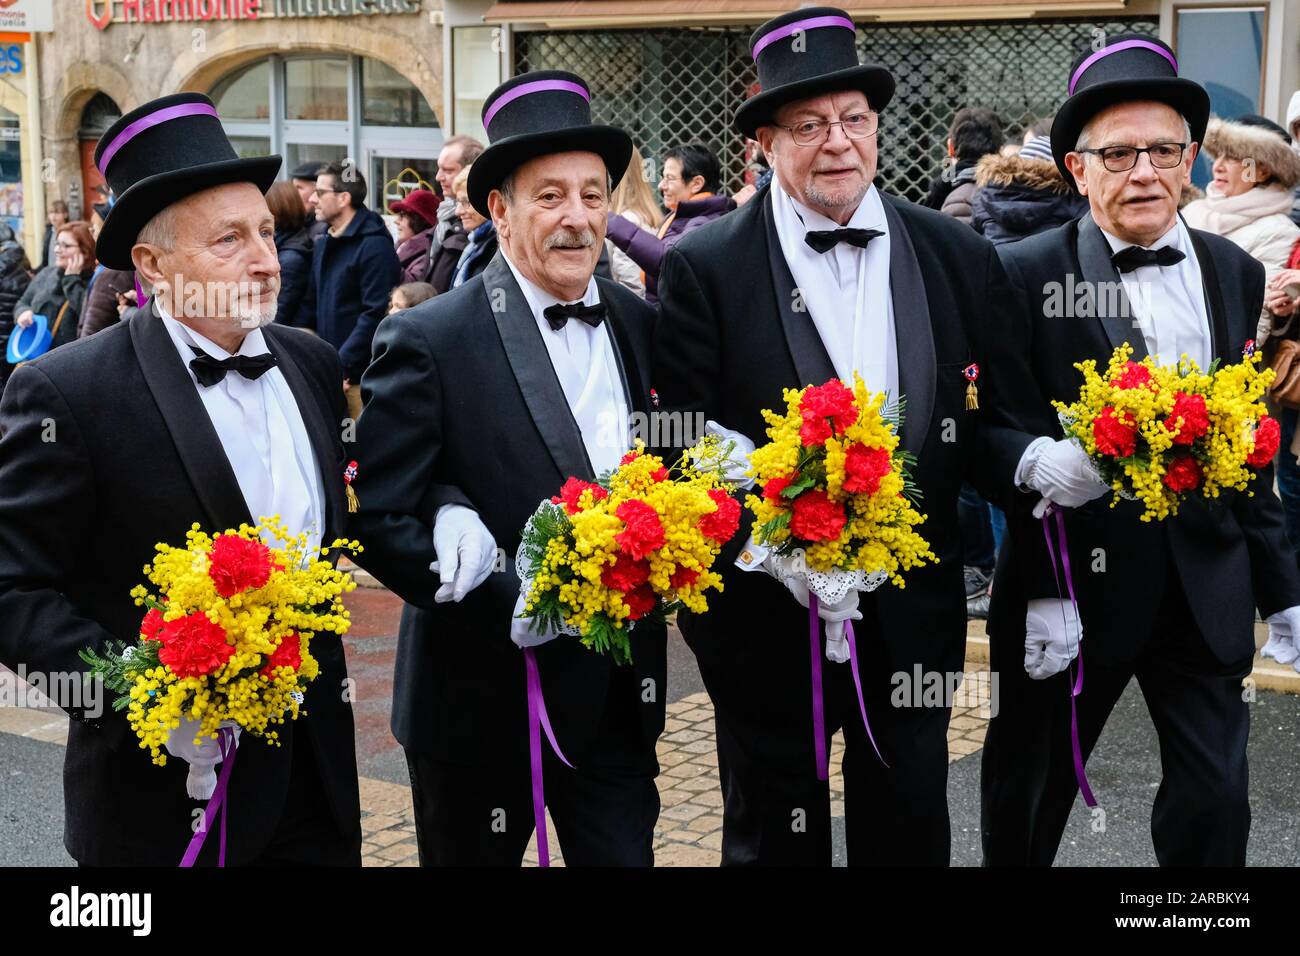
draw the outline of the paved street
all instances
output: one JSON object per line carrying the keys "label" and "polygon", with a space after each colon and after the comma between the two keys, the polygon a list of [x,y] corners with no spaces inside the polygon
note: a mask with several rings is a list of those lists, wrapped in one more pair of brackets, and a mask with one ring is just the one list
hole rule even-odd
{"label": "paved street", "polygon": [[[387,727],[399,602],[385,590],[362,588],[348,596],[354,624],[347,640],[350,673],[356,681],[356,720],[366,866],[416,866],[414,831],[404,758]],[[662,810],[654,846],[658,866],[712,866],[718,864],[722,824],[711,706],[699,680],[691,653],[674,633],[670,647],[668,724],[659,744]],[[1105,832],[1095,832],[1088,808],[1077,802],[1058,860],[1059,865],[1155,865],[1148,829],[1150,809],[1159,779],[1158,745],[1140,694],[1134,684],[1121,700],[1089,765],[1089,778],[1106,814]],[[72,864],[62,848],[62,746],[67,720],[56,713],[0,707],[0,866]],[[1250,750],[1253,821],[1249,863],[1300,866],[1300,765],[1300,695],[1261,691],[1254,706]],[[978,781],[987,710],[974,696],[955,709],[949,733],[950,789],[954,865],[975,866],[980,862]],[[844,865],[842,782],[838,770],[843,741],[837,736],[831,757],[831,794],[835,831],[835,864]],[[982,669],[980,641],[971,641],[967,673]],[[526,860],[537,862],[532,847]],[[552,830],[552,855],[558,857]]]}

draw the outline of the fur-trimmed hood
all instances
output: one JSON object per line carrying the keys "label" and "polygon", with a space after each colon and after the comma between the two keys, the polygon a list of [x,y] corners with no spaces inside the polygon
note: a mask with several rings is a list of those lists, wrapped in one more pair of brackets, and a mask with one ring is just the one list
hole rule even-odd
{"label": "fur-trimmed hood", "polygon": [[1203,145],[1204,151],[1215,157],[1225,157],[1238,160],[1252,159],[1267,166],[1276,182],[1288,190],[1300,183],[1300,155],[1276,133],[1267,128],[1226,121],[1214,117],[1209,123]]}
{"label": "fur-trimmed hood", "polygon": [[1070,187],[1064,180],[1053,161],[991,154],[981,158],[976,168],[976,183],[980,186],[1005,186],[1020,185],[1031,189],[1063,194],[1070,192]]}

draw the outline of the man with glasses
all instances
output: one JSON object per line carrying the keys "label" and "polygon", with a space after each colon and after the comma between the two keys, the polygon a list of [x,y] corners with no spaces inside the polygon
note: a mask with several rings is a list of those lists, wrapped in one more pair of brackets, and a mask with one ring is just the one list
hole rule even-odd
{"label": "man with glasses", "polygon": [[[941,561],[908,574],[905,590],[891,586],[818,609],[828,635],[811,646],[806,593],[742,533],[720,560],[726,586],[705,615],[678,614],[713,701],[724,804],[723,864],[830,864],[832,842],[828,782],[818,776],[814,739],[813,662],[822,660],[825,737],[843,726],[846,833],[850,863],[947,865],[951,843],[946,794],[950,698],[922,693],[921,681],[962,673],[965,641],[965,602],[957,503],[963,477],[989,496],[1000,494],[981,473],[980,420],[996,416],[1000,375],[985,343],[1006,343],[997,326],[1013,306],[1012,292],[991,245],[957,221],[886,195],[875,186],[878,117],[894,93],[894,78],[884,67],[857,62],[854,23],[838,8],[802,8],[779,17],[757,29],[751,41],[762,89],[736,113],[740,132],[759,141],[775,175],[746,205],[683,238],[664,258],[654,384],[666,408],[735,436],[738,447],[765,440],[761,410],[784,408],[781,391],[861,375],[870,389],[906,399],[901,446],[919,459],[913,471],[928,517],[921,530]],[[845,620],[855,620],[861,661],[847,662],[843,634]],[[879,760],[865,728],[854,687],[854,667],[860,681]]]}
{"label": "man with glasses", "polygon": [[[1163,865],[1243,865],[1250,822],[1246,757],[1249,716],[1241,681],[1252,669],[1255,609],[1289,633],[1300,633],[1300,582],[1287,545],[1271,465],[1253,481],[1252,495],[1231,492],[1211,505],[1193,494],[1174,518],[1142,523],[1140,502],[1102,500],[1108,492],[1077,445],[1064,439],[1050,401],[1077,397],[1082,379],[1074,364],[1091,359],[1103,368],[1115,348],[1125,343],[1165,365],[1187,356],[1201,368],[1238,362],[1251,349],[1264,294],[1264,269],[1233,243],[1186,226],[1177,213],[1211,109],[1205,89],[1180,77],[1169,46],[1131,33],[1079,54],[1070,71],[1070,96],[1053,121],[1052,150],[1064,177],[1090,203],[1088,214],[1051,232],[998,248],[1008,273],[1023,292],[1025,303],[1009,375],[1036,383],[1033,401],[1013,409],[1025,433],[1008,437],[996,454],[999,468],[1027,492],[1012,512],[989,619],[993,671],[1001,676],[1000,705],[988,731],[982,766],[982,835],[987,865],[1051,865],[1084,776],[1082,768],[1121,693],[1136,676],[1159,738],[1163,778],[1156,793],[1151,826],[1156,859]],[[1068,563],[1048,554],[1041,500],[1063,508]],[[1086,680],[1073,703],[1077,711],[1079,770],[1071,741],[1071,694],[1082,676],[1086,650]],[[1062,288],[1071,288],[1069,309],[1058,309]],[[1041,435],[1025,447],[1024,434]]]}

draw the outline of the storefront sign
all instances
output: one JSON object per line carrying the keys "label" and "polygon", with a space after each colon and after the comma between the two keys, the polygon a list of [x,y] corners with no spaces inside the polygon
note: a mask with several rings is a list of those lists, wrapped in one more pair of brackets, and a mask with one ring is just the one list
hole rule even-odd
{"label": "storefront sign", "polygon": [[291,18],[341,17],[419,13],[423,0],[85,0],[86,17],[101,31],[113,23],[159,23],[255,20]]}
{"label": "storefront sign", "polygon": [[53,0],[0,0],[0,32],[30,33],[35,32],[48,32],[53,30]]}
{"label": "storefront sign", "polygon": [[22,46],[17,44],[0,45],[0,75],[7,74],[19,74],[23,73]]}

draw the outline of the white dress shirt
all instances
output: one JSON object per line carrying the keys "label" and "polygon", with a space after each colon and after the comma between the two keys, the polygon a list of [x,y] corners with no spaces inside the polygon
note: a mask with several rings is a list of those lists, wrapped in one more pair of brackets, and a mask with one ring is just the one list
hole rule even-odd
{"label": "white dress shirt", "polygon": [[[860,374],[870,392],[886,391],[892,401],[898,397],[898,361],[889,273],[890,243],[882,198],[873,184],[844,227],[800,203],[784,192],[778,177],[773,177],[769,195],[780,245],[802,299],[840,379],[852,385],[854,371]],[[805,242],[806,232],[843,228],[874,229],[884,233],[863,248],[843,242],[820,254]]]}
{"label": "white dress shirt", "polygon": [[[606,319],[594,328],[581,320],[570,320],[559,330],[553,330],[544,315],[545,309],[562,301],[542,289],[522,275],[502,249],[502,254],[532,311],[556,374],[581,434],[586,452],[596,476],[617,467],[630,442],[629,410]],[[590,306],[601,302],[594,276],[589,281],[581,303]]]}
{"label": "white dress shirt", "polygon": [[[253,520],[278,514],[292,535],[308,532],[310,549],[320,548],[325,512],[320,472],[298,404],[280,368],[274,367],[253,381],[234,371],[212,386],[201,386],[190,365],[196,347],[216,359],[231,358],[231,353],[159,309],[161,318],[213,424]],[[269,352],[262,329],[254,329],[245,336],[236,355],[255,356]]]}
{"label": "white dress shirt", "polygon": [[[1148,351],[1158,365],[1174,365],[1184,353],[1204,372],[1214,357],[1210,326],[1201,271],[1187,228],[1179,217],[1175,224],[1158,240],[1148,248],[1155,250],[1169,246],[1185,253],[1181,261],[1171,266],[1145,265],[1120,275],[1131,307],[1134,328],[1140,328]],[[1112,254],[1132,245],[1103,230]]]}

